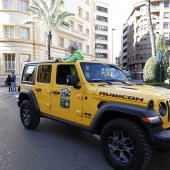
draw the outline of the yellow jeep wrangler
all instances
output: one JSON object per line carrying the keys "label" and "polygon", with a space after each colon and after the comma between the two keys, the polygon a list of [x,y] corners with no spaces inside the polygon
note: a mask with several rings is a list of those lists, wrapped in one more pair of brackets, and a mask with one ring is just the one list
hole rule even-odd
{"label": "yellow jeep wrangler", "polygon": [[118,169],[137,170],[145,168],[151,159],[153,147],[161,149],[170,149],[170,130],[167,129],[170,127],[170,95],[158,90],[153,87],[137,85],[131,85],[120,69],[116,65],[94,61],[83,61],[79,60],[73,63],[67,63],[50,60],[48,61],[38,61],[26,64],[23,70],[20,87],[20,92],[17,103],[20,108],[20,116],[23,126],[28,129],[35,129],[39,124],[41,116],[47,118],[72,125],[100,136],[102,151],[106,159],[114,169]]}

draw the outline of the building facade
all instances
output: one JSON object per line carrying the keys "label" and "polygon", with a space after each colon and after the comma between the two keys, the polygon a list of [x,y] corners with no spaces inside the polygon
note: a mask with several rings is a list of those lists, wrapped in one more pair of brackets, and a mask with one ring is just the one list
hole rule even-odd
{"label": "building facade", "polygon": [[[47,60],[46,49],[46,34],[42,26],[37,25],[39,24],[27,25],[23,25],[23,22],[30,17],[30,14],[25,11],[33,2],[33,0],[0,0],[0,18],[1,16],[0,25],[0,75],[6,75],[12,72],[16,72],[16,75],[20,75],[22,71],[25,62],[33,61],[38,60]],[[61,26],[52,32],[51,51],[51,59],[61,59],[69,55],[68,50],[67,52],[68,46],[71,41],[75,41],[79,43],[83,53],[85,57],[85,59],[90,60],[95,58],[95,29],[95,22],[94,18],[95,12],[95,0],[72,0],[70,8],[70,0],[65,0],[64,10],[74,13],[76,16],[69,18],[70,27]]]}
{"label": "building facade", "polygon": [[108,38],[109,24],[108,26],[109,18],[109,0],[96,0],[95,3],[95,51],[96,59],[102,61],[109,61],[108,43]]}
{"label": "building facade", "polygon": [[[145,1],[140,2],[135,4],[129,17],[123,26],[122,45],[122,58],[121,56],[122,69],[128,69],[133,73],[140,73],[138,77],[135,78],[141,79],[142,77],[143,69],[146,62],[151,56],[151,48],[150,35],[149,35],[147,22],[146,13]],[[152,26],[154,31],[155,37],[161,36],[164,40],[165,41],[170,38],[170,1],[156,0],[151,0],[151,12]]]}

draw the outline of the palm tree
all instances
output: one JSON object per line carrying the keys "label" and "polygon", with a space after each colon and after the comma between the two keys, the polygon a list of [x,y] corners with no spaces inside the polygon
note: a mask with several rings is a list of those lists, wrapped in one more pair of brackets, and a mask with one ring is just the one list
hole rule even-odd
{"label": "palm tree", "polygon": [[24,24],[28,24],[39,23],[45,30],[47,34],[47,52],[48,60],[50,60],[50,44],[52,36],[52,31],[62,25],[68,26],[70,25],[69,22],[66,22],[65,19],[71,16],[73,16],[75,15],[69,12],[63,12],[61,8],[64,4],[64,1],[62,0],[40,0],[39,3],[38,3],[34,1],[32,5],[26,10],[31,13],[31,18],[25,21],[24,20]]}
{"label": "palm tree", "polygon": [[148,23],[147,22],[148,28],[148,29],[150,36],[151,42],[152,56],[156,56],[156,51],[155,40],[154,31],[153,30],[151,17],[150,10],[150,0],[145,0],[146,12],[147,21]]}

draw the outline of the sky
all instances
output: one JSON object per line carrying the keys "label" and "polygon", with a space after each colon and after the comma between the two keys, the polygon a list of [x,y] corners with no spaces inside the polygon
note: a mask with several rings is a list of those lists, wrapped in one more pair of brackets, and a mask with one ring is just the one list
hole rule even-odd
{"label": "sky", "polygon": [[[121,0],[116,1],[114,0],[110,0],[110,9],[109,18],[110,16],[109,23],[109,42],[110,56],[112,56],[112,45],[113,47],[113,62],[115,62],[115,57],[118,57],[121,49],[121,40],[123,24],[127,19],[129,17],[130,13],[132,10],[135,3],[139,2],[139,0]],[[112,29],[116,29],[113,32],[113,45],[112,42]],[[140,0],[141,1],[143,0]]]}

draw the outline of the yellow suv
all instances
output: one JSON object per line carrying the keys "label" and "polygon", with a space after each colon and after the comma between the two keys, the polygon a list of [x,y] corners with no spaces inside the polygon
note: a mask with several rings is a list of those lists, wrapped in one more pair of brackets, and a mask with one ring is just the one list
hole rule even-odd
{"label": "yellow suv", "polygon": [[94,61],[84,61],[79,60],[73,63],[60,62],[51,60],[47,61],[39,61],[26,64],[23,70],[20,87],[20,92],[17,103],[20,108],[20,116],[23,126],[28,129],[35,129],[39,124],[41,116],[46,118],[72,125],[100,136],[102,150],[105,157],[112,167],[117,170],[120,169],[135,170],[144,169],[150,161],[153,147],[161,149],[170,149],[170,130],[166,130],[170,127],[170,95],[153,87],[142,85],[131,85],[120,69],[116,65]]}

